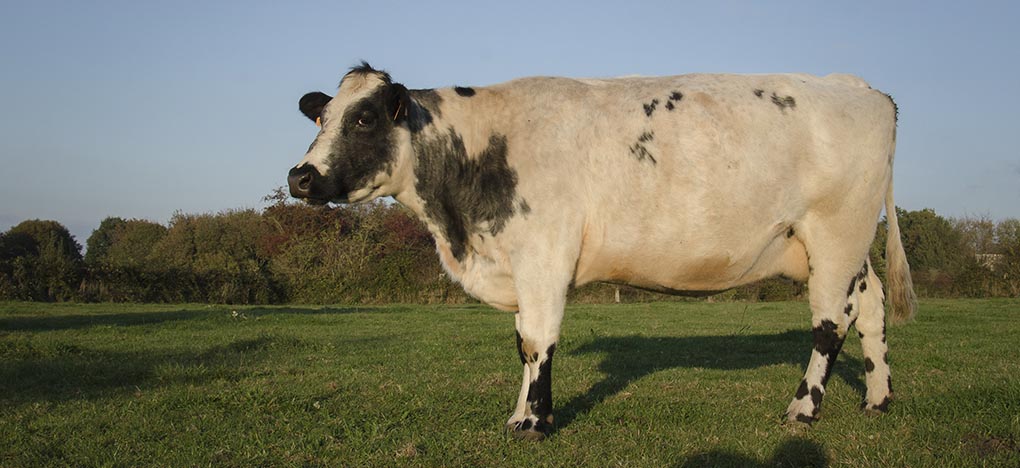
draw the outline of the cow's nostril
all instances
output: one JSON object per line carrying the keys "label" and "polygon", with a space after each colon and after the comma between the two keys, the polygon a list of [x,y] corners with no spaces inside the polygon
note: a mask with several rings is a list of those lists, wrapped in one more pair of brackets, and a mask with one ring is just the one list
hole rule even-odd
{"label": "cow's nostril", "polygon": [[298,186],[301,190],[305,191],[309,190],[312,181],[312,177],[311,173],[306,173],[300,177],[298,182]]}

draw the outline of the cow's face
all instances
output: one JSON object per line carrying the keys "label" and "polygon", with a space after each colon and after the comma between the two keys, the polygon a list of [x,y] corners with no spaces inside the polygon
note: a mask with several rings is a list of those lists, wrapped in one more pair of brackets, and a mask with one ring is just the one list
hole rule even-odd
{"label": "cow's face", "polygon": [[390,81],[389,75],[364,65],[349,72],[342,80],[335,98],[320,92],[308,93],[300,99],[299,106],[302,113],[322,127],[301,162],[289,172],[288,180],[291,196],[319,204],[329,202],[358,202],[389,194],[390,189],[387,185],[398,158],[399,132],[406,115],[408,93],[404,86]]}

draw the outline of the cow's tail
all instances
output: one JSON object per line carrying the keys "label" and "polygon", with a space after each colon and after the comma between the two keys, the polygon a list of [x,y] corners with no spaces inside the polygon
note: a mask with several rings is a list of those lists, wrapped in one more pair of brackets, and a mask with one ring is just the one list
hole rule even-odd
{"label": "cow's tail", "polygon": [[893,195],[893,184],[890,176],[886,197],[887,236],[886,245],[887,279],[887,293],[892,311],[892,318],[894,323],[902,323],[910,320],[915,316],[917,305],[909,265],[906,258],[901,238]]}

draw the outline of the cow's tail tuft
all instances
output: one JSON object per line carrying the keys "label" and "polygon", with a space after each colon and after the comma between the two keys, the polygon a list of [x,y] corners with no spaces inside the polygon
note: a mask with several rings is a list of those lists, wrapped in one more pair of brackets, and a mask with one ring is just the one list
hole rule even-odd
{"label": "cow's tail tuft", "polygon": [[892,323],[903,323],[913,319],[916,313],[917,305],[909,265],[906,258],[901,238],[893,195],[893,184],[890,176],[886,197],[887,236],[886,245],[887,277],[887,292],[892,311]]}

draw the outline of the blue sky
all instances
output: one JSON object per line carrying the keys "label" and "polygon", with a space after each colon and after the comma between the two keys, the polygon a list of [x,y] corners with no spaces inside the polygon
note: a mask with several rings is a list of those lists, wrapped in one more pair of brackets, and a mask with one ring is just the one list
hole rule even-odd
{"label": "blue sky", "polygon": [[192,213],[261,206],[260,198],[285,182],[286,171],[300,159],[317,130],[296,111],[297,99],[308,90],[331,92],[343,71],[364,58],[410,87],[489,84],[529,75],[610,76],[630,74],[665,75],[695,72],[764,72],[855,73],[894,96],[901,110],[895,178],[897,204],[908,209],[932,208],[946,216],[1020,217],[1020,31],[1019,2],[557,2],[324,2],[32,2],[3,2],[0,18],[0,231],[27,218],[55,219],[67,225],[82,244],[101,220],[109,215],[166,222],[176,211]]}

